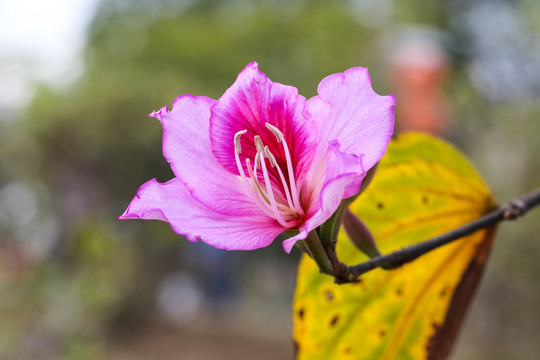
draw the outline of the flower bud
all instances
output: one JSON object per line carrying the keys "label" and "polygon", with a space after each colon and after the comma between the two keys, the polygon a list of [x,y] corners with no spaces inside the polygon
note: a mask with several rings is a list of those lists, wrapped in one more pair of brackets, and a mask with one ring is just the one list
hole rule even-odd
{"label": "flower bud", "polygon": [[372,234],[365,224],[354,214],[348,209],[345,212],[343,219],[343,226],[346,233],[352,243],[361,251],[371,258],[376,257],[381,255],[376,245]]}

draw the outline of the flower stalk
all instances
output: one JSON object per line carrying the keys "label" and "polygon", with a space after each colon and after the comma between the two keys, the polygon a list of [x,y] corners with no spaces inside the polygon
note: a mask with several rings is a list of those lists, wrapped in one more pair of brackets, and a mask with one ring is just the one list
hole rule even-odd
{"label": "flower stalk", "polygon": [[307,251],[310,256],[316,263],[322,273],[329,274],[333,275],[335,271],[334,265],[331,260],[316,231],[311,231],[303,242]]}

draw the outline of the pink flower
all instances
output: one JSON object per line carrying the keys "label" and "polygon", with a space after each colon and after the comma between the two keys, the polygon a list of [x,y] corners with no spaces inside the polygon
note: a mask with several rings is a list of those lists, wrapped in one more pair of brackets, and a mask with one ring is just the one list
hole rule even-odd
{"label": "pink flower", "polygon": [[199,239],[215,247],[231,250],[249,250],[267,246],[279,235],[286,231],[291,236],[282,243],[288,253],[296,241],[305,239],[308,233],[324,223],[336,210],[342,200],[357,193],[365,173],[383,156],[393,132],[395,99],[391,96],[379,96],[373,91],[367,69],[359,67],[325,77],[318,86],[318,95],[306,101],[295,88],[270,81],[255,62],[246,66],[235,82],[219,100],[185,94],[175,99],[169,112],[166,106],[149,115],[160,120],[163,127],[163,152],[176,177],[162,185],[154,179],[142,185],[121,219],[155,219],[169,222],[175,232],[184,235],[191,241]]}

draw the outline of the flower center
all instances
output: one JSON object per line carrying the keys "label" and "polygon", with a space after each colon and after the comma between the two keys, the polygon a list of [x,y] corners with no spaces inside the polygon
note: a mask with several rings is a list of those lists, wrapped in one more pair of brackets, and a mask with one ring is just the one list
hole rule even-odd
{"label": "flower center", "polygon": [[[298,219],[305,214],[300,205],[299,195],[296,184],[289,148],[282,132],[277,128],[269,123],[265,123],[266,128],[275,135],[278,142],[282,144],[289,181],[287,182],[275,156],[263,142],[259,135],[255,135],[253,139],[256,150],[252,167],[251,159],[246,158],[245,163],[248,172],[247,177],[239,156],[242,152],[241,143],[241,136],[247,132],[247,130],[243,130],[236,133],[234,137],[235,158],[240,176],[249,194],[259,203],[266,214],[275,218],[283,227],[290,228],[298,224]],[[272,187],[272,183],[269,176],[269,170],[267,166],[267,161],[269,166],[276,169],[279,176],[285,197],[281,196],[279,192]],[[259,180],[258,174],[259,168],[262,172],[264,184]]]}

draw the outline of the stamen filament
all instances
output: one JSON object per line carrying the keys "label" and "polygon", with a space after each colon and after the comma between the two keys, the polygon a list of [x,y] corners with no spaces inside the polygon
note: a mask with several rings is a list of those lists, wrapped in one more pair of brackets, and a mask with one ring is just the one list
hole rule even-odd
{"label": "stamen filament", "polygon": [[241,142],[240,140],[241,136],[247,132],[246,128],[245,130],[239,131],[234,135],[235,158],[236,164],[240,175],[243,182],[248,189],[250,189],[249,183],[245,174],[244,170],[240,161],[239,155],[241,152]]}
{"label": "stamen filament", "polygon": [[[256,134],[254,141],[257,150],[253,161],[253,168],[250,158],[246,158],[244,166],[241,162],[240,155],[242,153],[241,138],[247,131],[246,129],[237,132],[234,136],[234,151],[235,160],[240,178],[248,192],[248,196],[252,197],[261,207],[263,212],[267,215],[276,219],[280,225],[289,228],[296,222],[298,218],[304,214],[303,210],[298,206],[299,202],[289,150],[282,133],[278,129],[267,123],[267,128],[276,135],[278,142],[283,142],[286,159],[289,175],[290,184],[288,184],[281,168],[274,154],[270,151],[269,147],[264,145],[260,136]],[[282,193],[274,191],[265,159],[268,159],[269,165],[277,169],[286,199],[284,199]],[[263,177],[259,182],[258,173],[258,169],[261,169]],[[263,179],[265,183],[263,187],[262,183]],[[245,167],[248,174],[246,174]]]}
{"label": "stamen filament", "polygon": [[255,178],[256,179],[258,179],[258,173],[257,168],[260,164],[261,162],[261,158],[260,160],[261,155],[257,152],[254,159],[254,165],[253,170]]}
{"label": "stamen filament", "polygon": [[265,150],[267,157],[269,160],[271,165],[276,168],[280,177],[285,193],[288,204],[291,209],[295,209],[296,210],[294,205],[293,205],[289,189],[281,169],[279,166],[275,157],[270,151],[268,147],[269,146],[265,146]]}
{"label": "stamen filament", "polygon": [[[236,133],[234,137],[235,155],[235,159],[240,176],[249,196],[254,197],[256,201],[258,201],[267,215],[272,216],[273,212],[268,207],[268,201],[261,186],[256,177],[251,176],[251,171],[250,160],[248,157],[246,160],[246,165],[249,174],[253,181],[250,183],[245,174],[244,170],[240,161],[239,155],[241,152],[241,144],[240,140],[241,136],[247,132],[247,130],[243,130]],[[264,199],[266,201],[261,201],[261,194]]]}
{"label": "stamen filament", "polygon": [[[249,158],[246,161],[246,165],[248,169],[249,174],[252,181],[252,188],[253,192],[259,195],[258,198],[259,202],[265,207],[265,210],[268,210],[270,215],[272,212],[270,207],[270,201],[264,188],[263,189],[254,172],[251,166],[251,162]],[[287,211],[291,215],[298,217],[296,211],[291,208],[281,204],[277,202],[277,206],[279,210]],[[260,158],[259,154],[257,154],[257,158]]]}
{"label": "stamen filament", "polygon": [[249,157],[247,160],[246,158],[246,163],[250,177],[252,181],[255,188],[253,190],[261,196],[265,202],[265,204],[269,204],[268,196],[267,196],[265,191],[262,187],[251,167],[251,163]]}
{"label": "stamen filament", "polygon": [[253,171],[251,167],[251,163],[249,158],[246,159],[246,164],[250,177],[252,181],[250,185],[251,185],[251,190],[253,195],[255,195],[256,200],[261,206],[263,210],[267,215],[271,217],[273,216],[273,212],[269,206],[269,202],[264,190],[261,185],[257,180],[253,173]]}
{"label": "stamen filament", "polygon": [[270,205],[274,214],[275,219],[283,226],[287,228],[289,227],[289,224],[284,220],[277,207],[277,204],[274,195],[266,166],[264,158],[265,157],[264,152],[264,147],[260,136],[257,135],[253,138],[257,149],[257,152],[261,154],[261,166],[265,182],[267,193],[269,200]]}
{"label": "stamen filament", "polygon": [[292,196],[293,201],[295,206],[294,207],[300,215],[305,215],[300,205],[299,196],[298,192],[296,188],[296,183],[292,166],[291,158],[288,146],[283,133],[276,127],[266,122],[265,125],[276,137],[278,142],[282,143],[286,159],[287,168]]}

